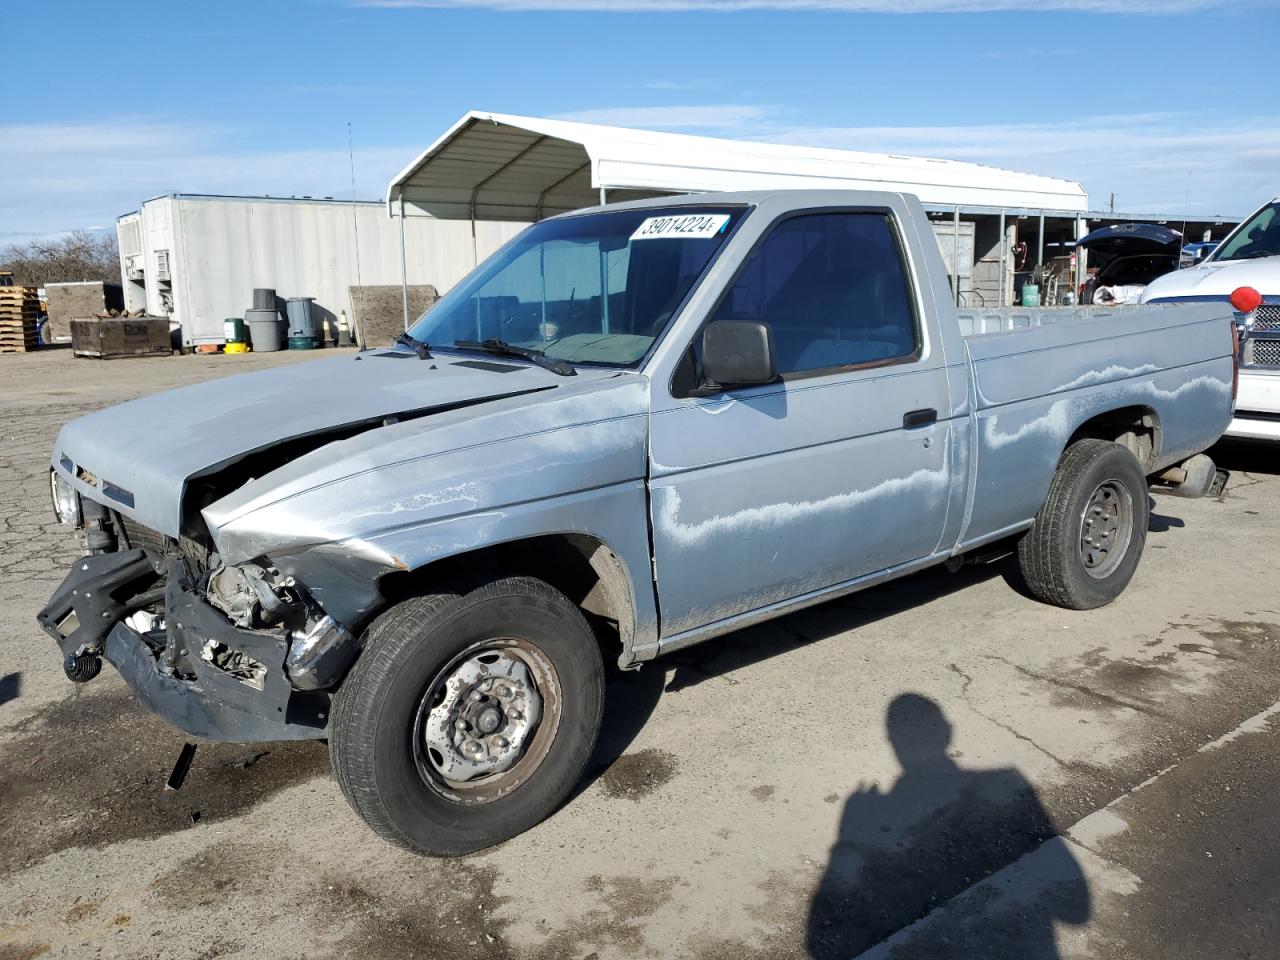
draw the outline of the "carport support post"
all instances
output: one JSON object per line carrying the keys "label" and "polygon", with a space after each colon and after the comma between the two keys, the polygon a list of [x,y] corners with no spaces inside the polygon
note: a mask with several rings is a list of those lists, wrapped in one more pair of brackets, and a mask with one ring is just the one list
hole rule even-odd
{"label": "carport support post", "polygon": [[[1078,296],[1086,274],[1086,263],[1087,251],[1077,245],[1074,249],[1075,255],[1075,280],[1073,293]],[[1077,216],[1075,236],[1077,241],[1088,233],[1087,221]]]}
{"label": "carport support post", "polygon": [[1036,264],[1038,268],[1043,265],[1044,247],[1045,215],[1042,210],[1039,216],[1039,224],[1037,254]]}
{"label": "carport support post", "polygon": [[400,243],[402,286],[402,299],[403,321],[404,330],[407,331],[409,326],[409,314],[407,288],[407,265],[405,231],[405,210],[402,192],[399,198],[400,230]]}
{"label": "carport support post", "polygon": [[1000,232],[999,286],[998,301],[998,307],[1006,306],[1006,291],[1005,287],[1006,279],[1007,251],[1008,246],[1007,241],[1006,211],[1002,208],[1000,212],[999,228]]}
{"label": "carport support post", "polygon": [[960,207],[955,205],[953,215],[953,241],[952,264],[952,273],[954,289],[953,294],[955,305],[959,307],[961,298],[960,290],[961,282],[959,271],[959,257]]}

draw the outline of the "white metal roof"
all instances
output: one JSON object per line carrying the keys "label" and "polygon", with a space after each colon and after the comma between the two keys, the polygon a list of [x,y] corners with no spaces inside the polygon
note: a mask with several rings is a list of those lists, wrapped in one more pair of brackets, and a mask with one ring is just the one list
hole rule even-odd
{"label": "white metal roof", "polygon": [[402,199],[408,211],[441,217],[495,220],[529,220],[598,203],[599,189],[608,188],[612,200],[676,193],[781,188],[837,188],[883,190],[916,194],[925,205],[1086,211],[1088,198],[1080,183],[964,162],[874,153],[773,144],[637,130],[570,121],[470,111],[392,180],[386,198],[393,213]]}

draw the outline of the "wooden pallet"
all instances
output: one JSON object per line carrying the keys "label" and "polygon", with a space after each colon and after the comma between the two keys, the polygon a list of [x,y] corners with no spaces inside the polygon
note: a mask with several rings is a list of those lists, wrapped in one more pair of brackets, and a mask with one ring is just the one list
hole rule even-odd
{"label": "wooden pallet", "polygon": [[39,338],[35,313],[14,318],[7,318],[0,311],[0,353],[22,353],[34,351],[39,348]]}
{"label": "wooden pallet", "polygon": [[14,354],[34,351],[39,348],[39,336],[37,326],[39,311],[39,302],[36,287],[0,287],[0,354]]}

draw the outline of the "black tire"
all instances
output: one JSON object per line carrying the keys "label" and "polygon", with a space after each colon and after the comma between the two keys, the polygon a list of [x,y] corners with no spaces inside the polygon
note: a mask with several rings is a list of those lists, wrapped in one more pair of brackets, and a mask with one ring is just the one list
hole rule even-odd
{"label": "black tire", "polygon": [[[1110,603],[1123,592],[1133,576],[1144,547],[1149,518],[1147,481],[1137,460],[1128,449],[1108,440],[1086,439],[1072,444],[1061,457],[1047,496],[1032,526],[1019,542],[1017,552],[1022,575],[1030,591],[1042,601],[1069,609],[1091,609]],[[1108,516],[1108,496],[1116,506],[1117,525],[1108,547],[1105,534],[1094,538],[1097,530],[1085,521]]]}
{"label": "black tire", "polygon": [[[460,855],[501,842],[527,830],[555,811],[575,786],[592,751],[600,726],[604,696],[604,670],[598,642],[582,614],[565,596],[541,580],[515,576],[466,589],[409,599],[382,613],[365,632],[363,652],[334,699],[330,736],[331,763],[344,795],[363,820],[382,837],[415,853],[439,856]],[[506,642],[527,644],[538,652],[542,670],[550,663],[546,708],[507,781],[490,797],[481,799],[456,789],[427,763],[419,725],[430,691],[441,689],[441,677],[475,649]],[[519,765],[534,763],[522,772]]]}

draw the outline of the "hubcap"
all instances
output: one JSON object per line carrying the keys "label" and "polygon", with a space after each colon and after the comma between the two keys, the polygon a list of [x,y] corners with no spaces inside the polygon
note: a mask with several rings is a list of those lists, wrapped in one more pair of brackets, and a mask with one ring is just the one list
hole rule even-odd
{"label": "hubcap", "polygon": [[526,662],[511,648],[479,650],[454,666],[428,695],[433,699],[421,730],[428,762],[444,780],[456,784],[507,771],[518,761],[541,717],[543,702]]}
{"label": "hubcap", "polygon": [[1081,516],[1079,542],[1079,554],[1086,573],[1096,579],[1102,579],[1110,575],[1123,560],[1131,538],[1134,512],[1132,497],[1127,487],[1118,480],[1107,480],[1098,485],[1087,502]]}

